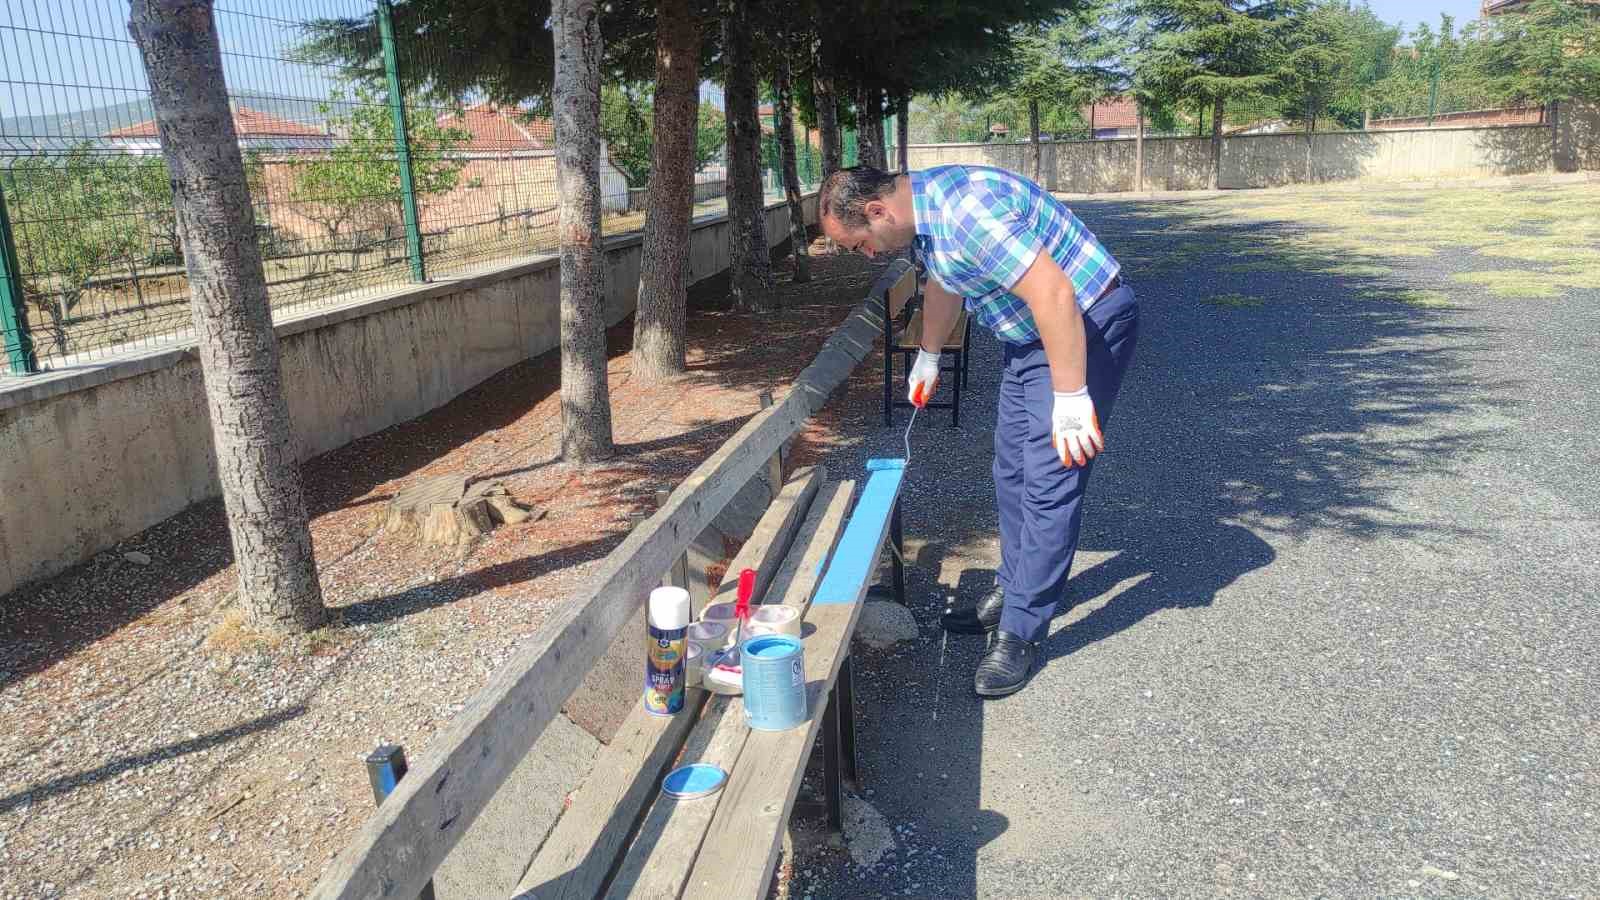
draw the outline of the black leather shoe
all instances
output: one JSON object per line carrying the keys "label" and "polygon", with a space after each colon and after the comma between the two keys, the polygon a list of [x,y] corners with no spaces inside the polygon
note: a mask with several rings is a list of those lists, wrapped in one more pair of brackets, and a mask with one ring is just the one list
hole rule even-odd
{"label": "black leather shoe", "polygon": [[1003,629],[997,633],[992,646],[980,662],[975,673],[974,686],[978,696],[988,698],[1003,697],[1019,691],[1027,682],[1032,672],[1037,654],[1037,645]]}
{"label": "black leather shoe", "polygon": [[947,612],[941,618],[941,625],[946,631],[957,634],[983,634],[992,632],[998,627],[1003,609],[1004,591],[997,584],[989,593],[979,599],[973,607]]}

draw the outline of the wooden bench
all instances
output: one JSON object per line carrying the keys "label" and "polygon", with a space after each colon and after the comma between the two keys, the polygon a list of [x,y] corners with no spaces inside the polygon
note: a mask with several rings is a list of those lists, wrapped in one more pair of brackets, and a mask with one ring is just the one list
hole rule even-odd
{"label": "wooden bench", "polygon": [[[840,732],[853,728],[851,717],[837,714],[849,706],[848,643],[860,602],[806,605],[824,579],[822,569],[843,527],[854,484],[828,483],[820,470],[791,478],[732,564],[761,572],[765,602],[792,602],[806,610],[806,669],[812,716],[805,725],[775,737],[747,731],[738,701],[695,694],[685,715],[627,723],[607,747],[540,849],[541,833],[529,833],[526,853],[512,862],[530,877],[565,859],[552,878],[528,888],[537,896],[593,896],[603,890],[641,895],[652,881],[619,877],[674,862],[680,876],[662,877],[663,895],[711,877],[710,861],[726,857],[739,865],[717,869],[740,897],[758,895],[743,888],[769,880],[771,852],[748,854],[750,831],[724,818],[745,797],[779,797],[782,802],[760,807],[761,834],[779,835],[803,771],[803,748],[821,727]],[[328,865],[309,896],[313,898],[416,897],[508,779],[567,700],[684,552],[873,350],[885,318],[885,295],[902,270],[889,267],[778,402],[758,412],[672,491],[654,514],[634,528],[587,579],[586,592],[555,608],[537,632],[524,641],[423,749],[406,774]],[[627,777],[629,773],[658,772],[682,756],[732,759],[735,776],[711,804],[659,804],[659,777]],[[581,815],[590,817],[588,841],[557,835],[579,829]],[[892,479],[873,475],[862,494],[880,494]],[[876,524],[877,550],[894,517],[892,512]],[[850,774],[841,758],[828,765],[837,773]],[[719,836],[740,833],[738,849]],[[781,765],[784,752],[802,762]],[[819,698],[832,695],[831,715]]]}
{"label": "wooden bench", "polygon": [[[906,377],[920,346],[922,330],[922,294],[917,271],[909,260],[894,260],[889,267],[902,271],[886,293],[886,316],[884,322],[883,420],[885,425],[891,424],[893,408],[909,408],[913,405],[903,398]],[[964,305],[941,353],[941,372],[950,372],[951,400],[926,403],[927,408],[952,409],[951,427],[958,427],[961,394],[968,380],[971,323]],[[900,359],[903,372],[897,379],[894,362]],[[951,365],[944,365],[947,355]]]}
{"label": "wooden bench", "polygon": [[[891,529],[904,468],[890,467],[872,471],[847,521],[855,481],[827,482],[820,469],[799,472],[783,489],[729,569],[754,568],[758,573],[757,602],[787,604],[802,614],[809,718],[801,725],[784,732],[756,732],[747,725],[742,698],[693,690],[683,712],[671,718],[654,717],[637,707],[576,793],[516,890],[519,900],[558,898],[765,897],[779,847],[819,728],[823,737],[824,802],[831,828],[842,829],[842,784],[858,784],[850,643],[867,589]],[[729,773],[724,789],[708,797],[679,801],[659,792],[660,781],[671,768],[697,762],[717,765]],[[731,585],[712,601],[732,599]]]}

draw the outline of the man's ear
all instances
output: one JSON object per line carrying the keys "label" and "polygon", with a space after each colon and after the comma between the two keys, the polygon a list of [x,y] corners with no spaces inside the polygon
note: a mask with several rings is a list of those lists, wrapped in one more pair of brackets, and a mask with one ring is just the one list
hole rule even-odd
{"label": "man's ear", "polygon": [[864,206],[863,211],[869,222],[874,222],[883,218],[888,212],[887,204],[880,200],[870,200]]}

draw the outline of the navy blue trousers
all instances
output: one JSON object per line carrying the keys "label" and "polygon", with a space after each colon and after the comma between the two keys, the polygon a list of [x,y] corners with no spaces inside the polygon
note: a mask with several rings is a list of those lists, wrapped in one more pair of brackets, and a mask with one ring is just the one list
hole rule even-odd
{"label": "navy blue trousers", "polygon": [[[1064,592],[1078,540],[1085,494],[1093,465],[1064,467],[1052,443],[1053,394],[1049,366],[1040,341],[1023,344],[1004,344],[1004,370],[999,390],[993,468],[1002,550],[997,582],[1005,591],[1000,628],[1031,641],[1042,640]],[[1084,315],[1087,344],[1087,385],[1103,430],[1109,422],[1121,383],[1134,355],[1140,314],[1132,289],[1124,285],[1097,300]]]}

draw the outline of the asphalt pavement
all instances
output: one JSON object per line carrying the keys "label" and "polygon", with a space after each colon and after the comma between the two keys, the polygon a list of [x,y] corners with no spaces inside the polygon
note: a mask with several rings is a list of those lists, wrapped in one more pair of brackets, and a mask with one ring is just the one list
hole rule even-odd
{"label": "asphalt pavement", "polygon": [[[1045,667],[1019,695],[980,703],[970,686],[983,639],[942,635],[936,617],[953,597],[982,592],[999,557],[989,464],[1000,348],[980,331],[959,430],[944,411],[918,417],[903,515],[912,553],[908,588],[921,638],[888,651],[858,650],[858,714],[864,796],[894,837],[864,860],[822,844],[800,848],[789,896],[991,898],[1101,896],[1600,897],[1600,615],[1599,290],[1570,290],[1556,300],[1501,300],[1447,276],[1486,265],[1464,253],[1395,260],[1393,275],[1355,279],[1325,274],[1221,273],[1242,226],[1216,226],[1217,254],[1158,275],[1125,272],[1143,306],[1141,342],[1095,470],[1068,602],[1044,645]],[[857,473],[867,456],[899,456],[906,412],[882,426],[875,392],[858,388],[846,399],[865,436],[824,460],[833,475]],[[1134,204],[1098,201],[1073,205],[1108,245],[1167,240]],[[1447,288],[1455,305],[1441,310],[1359,298],[1376,279],[1396,288]],[[1242,289],[1269,298],[1260,306],[1213,305],[1206,297]]]}

